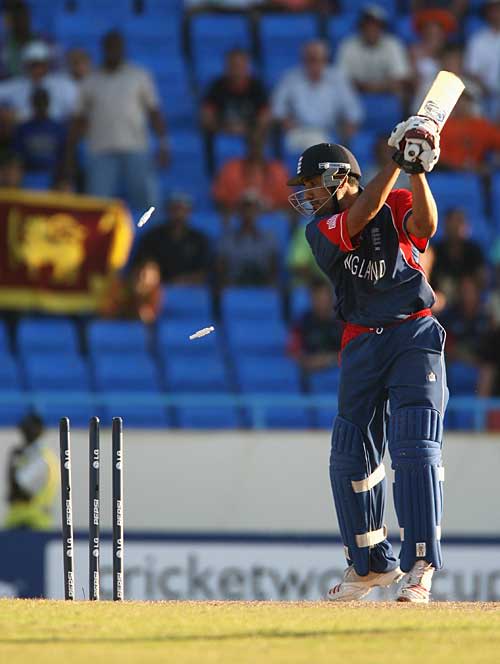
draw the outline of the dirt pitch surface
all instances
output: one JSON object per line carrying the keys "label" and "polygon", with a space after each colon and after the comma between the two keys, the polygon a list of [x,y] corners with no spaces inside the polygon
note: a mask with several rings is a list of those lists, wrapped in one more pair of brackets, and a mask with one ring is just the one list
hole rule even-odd
{"label": "dirt pitch surface", "polygon": [[35,600],[0,600],[0,662],[12,664],[56,664],[154,662],[182,664],[250,664],[271,663],[296,664],[415,663],[420,664],[458,662],[500,663],[500,603],[437,603],[426,606],[390,603],[352,603],[337,605],[315,602],[153,602],[96,603]]}

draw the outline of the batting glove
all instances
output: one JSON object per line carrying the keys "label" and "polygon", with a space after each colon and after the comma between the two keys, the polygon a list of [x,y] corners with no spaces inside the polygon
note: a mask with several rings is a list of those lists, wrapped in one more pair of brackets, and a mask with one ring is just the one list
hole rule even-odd
{"label": "batting glove", "polygon": [[413,116],[404,122],[398,124],[393,131],[388,141],[389,146],[397,148],[393,158],[398,165],[409,174],[421,173],[425,171],[430,172],[438,161],[440,152],[439,145],[439,126],[432,120],[422,116]]}

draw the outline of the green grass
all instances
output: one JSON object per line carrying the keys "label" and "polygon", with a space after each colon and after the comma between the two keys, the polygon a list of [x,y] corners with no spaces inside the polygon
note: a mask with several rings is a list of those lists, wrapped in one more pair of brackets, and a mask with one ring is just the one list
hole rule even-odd
{"label": "green grass", "polygon": [[414,663],[446,662],[491,663],[500,662],[500,604],[464,604],[438,603],[426,607],[392,603],[354,603],[334,606],[326,603],[233,602],[126,602],[122,604],[33,600],[0,600],[0,662],[11,664],[74,664],[156,662],[181,664],[194,663],[240,664],[273,663],[293,664]]}

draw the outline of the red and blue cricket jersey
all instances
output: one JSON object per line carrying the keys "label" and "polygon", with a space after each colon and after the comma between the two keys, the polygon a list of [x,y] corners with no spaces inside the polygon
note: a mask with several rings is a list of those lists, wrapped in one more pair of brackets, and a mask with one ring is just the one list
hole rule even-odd
{"label": "red and blue cricket jersey", "polygon": [[336,312],[340,319],[352,324],[370,327],[380,327],[401,321],[417,312],[431,307],[435,300],[434,294],[419,263],[419,253],[424,252],[428,243],[428,238],[417,238],[408,231],[406,225],[412,209],[412,193],[404,189],[392,190],[381,209],[374,218],[357,236],[350,238],[347,229],[348,210],[326,218],[318,216],[306,226],[306,237],[319,266],[333,284],[336,296]]}

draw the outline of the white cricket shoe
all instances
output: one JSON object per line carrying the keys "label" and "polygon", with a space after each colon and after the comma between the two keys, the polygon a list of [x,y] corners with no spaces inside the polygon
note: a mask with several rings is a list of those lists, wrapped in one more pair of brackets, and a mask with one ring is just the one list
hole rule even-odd
{"label": "white cricket shoe", "polygon": [[352,564],[345,571],[342,582],[334,586],[328,590],[326,597],[327,601],[352,601],[364,598],[374,587],[387,587],[400,580],[403,575],[399,567],[391,571],[383,573],[371,572],[365,576],[361,576],[357,574]]}
{"label": "white cricket shoe", "polygon": [[432,582],[432,578],[435,570],[433,566],[424,560],[418,560],[410,571],[406,574],[396,597],[396,601],[401,602],[407,602],[427,604],[430,600],[430,593]]}

